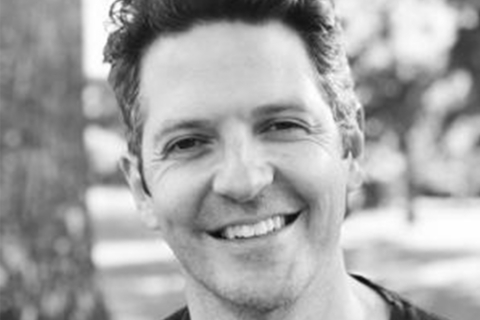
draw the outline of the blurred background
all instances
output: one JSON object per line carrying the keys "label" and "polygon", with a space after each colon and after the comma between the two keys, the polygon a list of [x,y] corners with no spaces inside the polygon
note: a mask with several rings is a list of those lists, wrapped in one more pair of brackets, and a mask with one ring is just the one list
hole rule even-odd
{"label": "blurred background", "polygon": [[[147,320],[160,319],[183,304],[181,272],[170,251],[160,238],[142,226],[136,214],[133,201],[117,168],[117,161],[126,148],[122,137],[123,129],[112,93],[105,82],[109,66],[102,63],[102,50],[110,24],[106,21],[111,0],[0,0],[0,319],[90,319]],[[337,9],[343,20],[347,44],[358,93],[366,109],[366,150],[363,162],[366,180],[363,188],[351,197],[350,212],[344,227],[345,254],[350,271],[365,275],[402,294],[421,306],[457,320],[475,320],[480,312],[480,146],[480,0],[365,0],[359,1],[337,0]]]}

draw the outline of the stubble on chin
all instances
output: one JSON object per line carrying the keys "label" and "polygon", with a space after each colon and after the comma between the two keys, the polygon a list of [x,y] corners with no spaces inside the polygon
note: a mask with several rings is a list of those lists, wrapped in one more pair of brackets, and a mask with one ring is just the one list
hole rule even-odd
{"label": "stubble on chin", "polygon": [[[293,284],[281,285],[277,282],[273,287],[265,288],[254,288],[254,286],[247,286],[244,282],[241,288],[232,286],[214,287],[208,284],[203,284],[201,299],[200,303],[211,310],[223,310],[228,313],[237,315],[239,319],[263,319],[267,315],[281,314],[287,310],[298,300],[308,283],[302,286],[298,282]],[[190,291],[191,297],[195,295],[197,301],[198,295]],[[187,293],[187,300],[189,295]]]}

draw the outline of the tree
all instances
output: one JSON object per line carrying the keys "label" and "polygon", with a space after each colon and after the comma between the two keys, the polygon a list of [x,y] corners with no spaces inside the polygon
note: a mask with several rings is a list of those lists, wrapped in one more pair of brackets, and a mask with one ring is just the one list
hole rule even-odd
{"label": "tree", "polygon": [[[442,160],[442,145],[452,123],[467,113],[478,113],[478,77],[478,16],[478,0],[433,0],[429,1],[411,0],[398,1],[380,0],[372,2],[343,0],[339,2],[344,13],[349,49],[360,95],[366,107],[367,123],[367,138],[371,145],[380,145],[385,137],[395,136],[396,148],[403,154],[404,163],[403,180],[406,199],[406,212],[409,220],[413,221],[415,217],[413,199],[418,192],[439,195],[461,194],[458,187],[446,182],[451,171]],[[457,81],[460,73],[461,78],[471,79],[473,84],[469,95],[460,96],[460,90],[456,90],[451,81]],[[439,164],[432,167],[432,160]],[[432,178],[434,170],[436,176]]]}
{"label": "tree", "polygon": [[80,1],[48,0],[39,1],[19,0],[2,0],[0,12],[0,228],[0,319],[48,319],[52,320],[79,319],[108,319],[107,314],[95,283],[94,267],[90,257],[92,233],[84,202],[84,195],[87,185],[87,163],[82,140],[84,121],[82,115],[81,95],[83,84],[81,61],[82,49],[80,9]]}

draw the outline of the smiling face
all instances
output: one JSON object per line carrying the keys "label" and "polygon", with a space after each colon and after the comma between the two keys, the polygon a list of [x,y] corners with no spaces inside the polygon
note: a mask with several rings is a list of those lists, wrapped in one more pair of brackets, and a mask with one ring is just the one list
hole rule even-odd
{"label": "smiling face", "polygon": [[271,309],[295,300],[308,290],[309,284],[316,281],[318,274],[328,275],[339,257],[339,231],[344,215],[347,184],[352,162],[342,157],[341,138],[330,109],[318,87],[315,71],[300,38],[295,32],[281,24],[273,22],[261,25],[250,25],[242,23],[217,22],[196,27],[185,33],[157,40],[146,53],[142,66],[140,90],[145,120],[142,147],[144,173],[151,195],[144,194],[135,162],[127,170],[130,183],[140,208],[159,229],[186,271],[188,288],[220,300],[261,309]]}

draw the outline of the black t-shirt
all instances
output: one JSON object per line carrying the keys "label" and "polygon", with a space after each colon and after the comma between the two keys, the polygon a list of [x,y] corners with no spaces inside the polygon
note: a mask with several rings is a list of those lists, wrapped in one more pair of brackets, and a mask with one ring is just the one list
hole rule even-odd
{"label": "black t-shirt", "polygon": [[357,275],[352,275],[355,279],[369,287],[379,294],[387,303],[389,307],[390,311],[390,315],[389,320],[449,320],[421,309],[413,305],[409,302],[402,298],[397,294],[380,286],[365,278],[361,276]]}
{"label": "black t-shirt", "polygon": [[[380,295],[388,303],[390,310],[390,315],[389,320],[448,320],[443,318],[423,310],[413,305],[399,296],[399,295],[380,286],[361,276],[353,275],[354,278],[372,289]],[[185,307],[163,320],[190,320],[188,309]]]}

